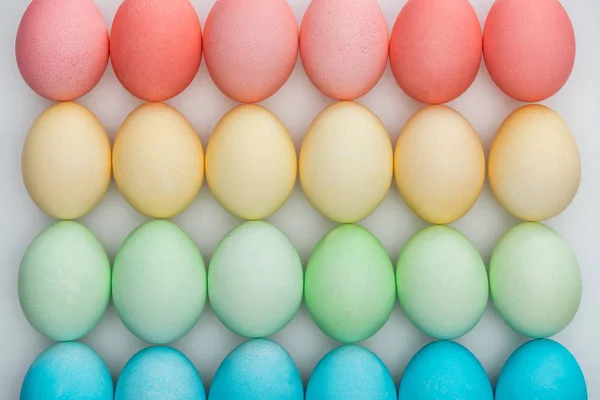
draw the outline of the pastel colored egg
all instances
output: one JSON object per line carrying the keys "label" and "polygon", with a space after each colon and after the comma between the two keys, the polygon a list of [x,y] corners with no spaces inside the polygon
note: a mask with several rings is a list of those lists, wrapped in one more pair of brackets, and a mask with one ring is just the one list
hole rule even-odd
{"label": "pastel colored egg", "polygon": [[300,179],[305,194],[312,205],[322,214],[334,222],[351,223],[364,219],[377,209],[389,191],[393,173],[393,152],[390,139],[384,126],[377,116],[365,107],[355,102],[339,102],[328,107],[318,115],[309,128],[304,138],[300,155],[299,168]]}
{"label": "pastel colored egg", "polygon": [[574,65],[576,49],[574,30],[568,15],[559,0],[530,0],[525,2],[520,0],[497,0],[491,8],[485,23],[483,39],[485,61],[491,77],[502,91],[519,101],[532,102],[542,101],[556,94],[568,80]]}
{"label": "pastel colored egg", "polygon": [[309,5],[303,17],[300,32],[300,51],[304,70],[311,81],[323,94],[338,100],[353,100],[369,92],[379,81],[386,67],[388,55],[389,37],[387,24],[381,8],[376,0],[313,0]]}
{"label": "pastel colored egg", "polygon": [[491,187],[497,199],[507,211],[516,217],[528,221],[540,221],[552,218],[567,208],[577,194],[581,178],[581,160],[577,144],[567,125],[557,113],[546,107],[539,105],[527,105],[516,110],[502,123],[493,142],[490,152],[488,173]]}
{"label": "pastel colored egg", "polygon": [[53,345],[40,354],[30,366],[22,383],[20,396],[20,400],[54,400],[75,399],[98,400],[113,400],[113,383],[109,370],[99,355],[91,348],[83,344],[75,342],[67,342]]}
{"label": "pastel colored egg", "polygon": [[241,400],[304,400],[304,392],[301,377],[292,359],[283,347],[272,341],[263,339],[254,339],[242,344],[233,350],[223,361],[217,370],[212,383],[209,395],[209,400],[228,400],[232,399]]}
{"label": "pastel colored egg", "polygon": [[479,197],[485,180],[485,155],[477,134],[471,125],[461,114],[446,106],[429,106],[416,113],[407,123],[401,132],[396,145],[394,156],[394,168],[396,184],[407,205],[420,217],[433,224],[446,224],[456,221],[468,213]]}
{"label": "pastel colored egg", "polygon": [[395,385],[389,371],[383,362],[372,352],[364,348],[353,345],[346,345],[337,348],[330,352],[321,359],[313,371],[307,386],[306,400],[336,400],[359,399],[382,400],[393,400],[397,399]]}
{"label": "pastel colored egg", "polygon": [[200,317],[205,306],[207,291],[205,266],[200,252],[190,237],[173,223],[163,220],[154,220],[143,224],[131,233],[125,240],[118,251],[114,262],[112,287],[114,304],[118,314],[126,327],[134,334],[144,341],[155,344],[166,344],[179,339],[192,329]]}
{"label": "pastel colored egg", "polygon": [[581,272],[575,255],[564,239],[555,231],[541,224],[533,223],[524,223],[514,227],[503,236],[492,253],[490,264],[490,284],[491,294],[495,307],[508,325],[523,335],[536,338],[550,337],[562,331],[575,317],[580,304],[582,289]]}
{"label": "pastel colored egg", "polygon": [[281,121],[268,110],[257,105],[243,105],[233,109],[222,118],[211,135],[206,152],[206,179],[213,195],[223,207],[239,218],[250,220],[263,219],[276,212],[286,201],[294,188],[297,172],[297,160],[294,145],[287,130]]}
{"label": "pastel colored egg", "polygon": [[104,196],[109,187],[111,176],[111,151],[109,139],[99,120],[86,108],[75,103],[66,103],[55,104],[43,112],[36,120],[30,129],[24,144],[22,156],[22,174],[24,183],[31,198],[46,214],[58,219],[74,219],[79,218],[91,211]]}
{"label": "pastel colored egg", "polygon": [[480,68],[482,55],[482,35],[479,20],[473,8],[468,0],[409,0],[398,15],[392,31],[390,42],[390,62],[392,71],[398,84],[406,94],[418,101],[430,104],[439,104],[448,102],[460,96],[471,86]]}
{"label": "pastel colored egg", "polygon": [[28,7],[19,25],[16,40],[16,58],[19,70],[26,83],[39,95],[53,101],[70,101],[83,96],[93,89],[101,79],[106,69],[109,58],[109,38],[107,29],[102,16],[93,0],[33,0]]}
{"label": "pastel colored egg", "polygon": [[240,335],[257,338],[270,336],[285,327],[293,318],[301,304],[303,292],[303,270],[300,258],[290,239],[277,228],[263,221],[253,221],[240,225],[225,236],[220,242],[211,259],[208,274],[208,287],[211,306],[221,321],[231,330]]}
{"label": "pastel colored egg", "polygon": [[261,101],[273,95],[286,83],[296,64],[298,53],[298,28],[293,11],[286,0],[217,0],[207,18],[204,31],[204,53],[208,70],[216,86],[227,96],[237,101],[249,103]]}
{"label": "pastel colored egg", "polygon": [[332,230],[318,242],[308,262],[305,278],[305,300],[307,308],[317,326],[330,337],[341,342],[350,343],[362,341],[372,336],[384,326],[392,311],[395,300],[395,286],[393,266],[385,249],[376,237],[367,230],[357,225],[342,225]]}
{"label": "pastel colored egg", "polygon": [[41,334],[56,341],[68,341],[78,339],[88,334],[101,319],[110,299],[111,272],[109,259],[101,244],[91,231],[79,223],[68,221],[53,224],[37,236],[28,247],[22,259],[18,277],[18,293],[22,310],[30,324]]}
{"label": "pastel colored egg", "polygon": [[112,25],[110,43],[111,60],[117,78],[130,93],[145,101],[162,101],[172,98],[184,91],[193,80],[200,66],[202,54],[202,35],[201,26],[196,13],[189,0],[125,0],[118,9]]}
{"label": "pastel colored egg", "polygon": [[557,400],[561,399],[578,400],[587,400],[588,396],[585,378],[576,358],[564,347],[560,344],[551,340],[540,339],[531,341],[519,347],[509,358],[502,370],[497,383],[495,395],[497,400],[519,400],[540,399]]}
{"label": "pastel colored egg", "polygon": [[202,185],[204,174],[204,154],[200,139],[192,126],[185,117],[176,110],[165,104],[159,103],[147,103],[134,110],[127,118],[119,130],[115,139],[113,150],[113,167],[115,181],[120,192],[131,206],[141,213],[153,218],[169,218],[182,212],[193,202]]}

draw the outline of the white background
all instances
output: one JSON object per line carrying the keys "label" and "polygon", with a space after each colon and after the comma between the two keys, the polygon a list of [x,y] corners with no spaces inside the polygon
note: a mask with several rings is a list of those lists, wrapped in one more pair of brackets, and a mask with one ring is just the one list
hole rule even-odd
{"label": "white background", "polygon": [[[34,206],[27,194],[21,179],[20,158],[25,136],[34,119],[51,104],[31,91],[20,77],[14,55],[14,44],[18,23],[30,0],[2,0],[0,7],[0,281],[0,399],[17,399],[22,379],[34,358],[51,343],[32,329],[21,312],[17,294],[17,277],[20,260],[29,242],[53,221]],[[600,399],[600,348],[597,341],[600,337],[600,198],[600,98],[600,3],[596,0],[563,0],[574,25],[577,39],[577,58],[572,77],[560,93],[544,103],[557,111],[570,126],[580,147],[583,169],[580,191],[571,206],[563,213],[547,223],[565,237],[578,256],[583,274],[583,296],[580,310],[572,324],[555,338],[571,350],[580,362],[587,379],[590,399]],[[449,104],[467,117],[478,132],[487,154],[496,129],[505,117],[520,105],[495,87],[483,65],[472,87],[461,97]],[[319,93],[309,82],[298,61],[296,69],[282,90],[262,104],[279,116],[290,130],[298,151],[303,136],[312,119],[332,101]],[[187,336],[173,344],[192,360],[207,386],[223,357],[244,339],[226,330],[208,306],[198,324]],[[476,328],[458,341],[475,353],[495,382],[503,364],[514,349],[526,340],[506,326],[491,305]],[[186,91],[168,103],[180,110],[194,125],[205,147],[212,129],[223,114],[236,105],[214,87],[203,62],[198,76]],[[188,210],[173,220],[196,241],[207,263],[220,238],[240,222],[220,208],[205,184],[198,198]],[[413,328],[397,304],[391,318],[381,331],[362,345],[373,350],[385,361],[397,384],[411,356],[430,339]],[[284,230],[293,240],[305,264],[314,245],[334,225],[312,210],[298,184],[291,198],[269,221]],[[362,223],[382,241],[394,262],[407,239],[425,224],[405,206],[394,185],[382,206]],[[285,347],[295,360],[305,382],[319,359],[338,344],[319,331],[303,306],[291,324],[272,338]],[[96,233],[113,260],[122,239],[145,219],[126,204],[113,185],[100,205],[81,221]],[[504,232],[518,222],[501,208],[486,185],[480,200],[468,215],[453,225],[467,235],[481,252],[486,263],[495,244]],[[111,305],[103,319],[92,333],[83,339],[104,358],[115,379],[128,358],[147,345],[126,331]],[[100,118],[112,139],[125,117],[141,102],[123,89],[109,66],[100,84],[79,102],[88,107]],[[397,86],[388,68],[379,84],[368,94],[359,100],[382,119],[394,143],[404,123],[422,105],[408,98]],[[405,0],[379,0],[390,29]],[[121,0],[96,0],[109,27]],[[493,0],[471,0],[483,24]],[[192,0],[203,25],[213,0]],[[289,0],[300,22],[309,0]]]}

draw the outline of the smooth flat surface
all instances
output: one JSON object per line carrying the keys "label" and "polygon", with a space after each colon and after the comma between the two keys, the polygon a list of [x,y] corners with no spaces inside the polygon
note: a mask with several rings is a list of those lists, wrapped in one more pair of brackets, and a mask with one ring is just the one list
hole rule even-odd
{"label": "smooth flat surface", "polygon": [[[567,122],[575,136],[581,151],[583,174],[580,190],[575,200],[565,212],[547,223],[565,237],[578,256],[583,276],[583,297],[579,312],[572,324],[556,338],[577,356],[587,378],[590,399],[600,399],[600,345],[600,311],[600,134],[597,123],[600,116],[600,47],[600,3],[595,0],[565,0],[564,4],[574,24],[577,40],[577,59],[571,79],[559,94],[544,103],[557,111]],[[29,198],[22,182],[20,165],[21,151],[27,131],[39,113],[51,104],[31,91],[20,77],[14,55],[14,42],[19,22],[28,0],[4,0],[0,6],[0,119],[2,126],[0,133],[0,374],[0,399],[17,399],[22,380],[30,363],[51,342],[34,331],[21,313],[17,293],[17,275],[21,257],[33,237],[53,221],[36,208]],[[449,104],[464,115],[478,132],[487,153],[496,130],[504,118],[521,104],[504,95],[492,82],[483,65],[474,84],[463,96]],[[309,82],[299,62],[290,80],[277,95],[261,103],[280,117],[292,134],[297,150],[311,121],[331,100],[320,94]],[[244,339],[229,332],[208,307],[196,327],[185,338],[173,344],[190,358],[208,385],[223,357]],[[506,358],[526,339],[507,328],[491,304],[476,329],[457,341],[466,346],[481,360],[494,384]],[[388,366],[397,385],[410,358],[430,340],[411,325],[397,303],[390,320],[376,336],[361,344],[375,351]],[[206,145],[210,134],[220,117],[237,104],[221,94],[211,81],[203,60],[200,72],[188,90],[169,102],[190,120]],[[207,264],[219,240],[239,222],[218,205],[205,184],[198,198],[188,210],[172,220],[191,235],[200,248]],[[426,224],[407,209],[394,184],[382,206],[362,223],[382,241],[395,264],[402,247],[409,237]],[[314,245],[334,224],[321,217],[308,203],[298,184],[292,197],[277,214],[267,220],[288,233],[306,263]],[[486,185],[483,194],[469,214],[453,225],[473,240],[487,263],[495,244],[504,232],[518,222],[501,208]],[[82,220],[99,237],[112,259],[125,236],[145,219],[128,206],[113,184],[109,193],[96,209]],[[319,359],[338,344],[319,331],[303,307],[291,324],[273,337],[290,352],[306,381]],[[128,332],[111,306],[101,322],[83,341],[91,345],[106,361],[115,379],[127,360],[146,345]],[[407,97],[396,84],[388,67],[382,80],[371,92],[359,100],[381,118],[394,142],[407,119],[423,106]],[[98,87],[78,102],[90,108],[100,119],[113,139],[124,118],[141,102],[122,89],[110,66]],[[380,0],[390,29],[405,0]],[[108,25],[112,22],[120,0],[96,0]],[[192,0],[203,24],[214,0]],[[472,0],[482,24],[493,0]],[[299,21],[310,0],[290,0]]]}

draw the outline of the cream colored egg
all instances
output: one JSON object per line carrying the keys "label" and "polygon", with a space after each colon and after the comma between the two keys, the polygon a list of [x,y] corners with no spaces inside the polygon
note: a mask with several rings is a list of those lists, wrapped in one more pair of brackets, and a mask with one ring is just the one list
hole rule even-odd
{"label": "cream colored egg", "polygon": [[147,103],[134,110],[127,118],[117,133],[113,151],[113,165],[115,181],[120,191],[131,206],[141,213],[153,218],[169,218],[182,212],[194,199],[201,188],[204,172],[204,158],[202,144],[193,127],[183,115],[170,106],[160,103]]}
{"label": "cream colored egg", "polygon": [[492,189],[496,197],[508,212],[521,219],[528,221],[542,221],[560,214],[573,200],[579,187],[581,176],[581,163],[579,151],[575,140],[567,125],[558,114],[549,108],[539,105],[526,105],[513,112],[500,127],[491,148],[489,163],[489,178]]}
{"label": "cream colored egg", "polygon": [[411,117],[401,132],[396,145],[394,157],[395,167],[395,177],[398,188],[407,205],[419,216],[432,224],[448,224],[464,216],[476,202],[481,192],[485,178],[485,158],[482,146],[476,133],[468,121],[460,113],[446,106],[430,106],[421,110]]}
{"label": "cream colored egg", "polygon": [[237,107],[225,115],[217,125],[210,138],[206,153],[206,179],[213,195],[222,206],[237,217],[249,220],[263,219],[277,211],[285,202],[294,188],[297,172],[297,161],[294,145],[287,130],[281,121],[272,113],[261,106],[248,104]]}
{"label": "cream colored egg", "polygon": [[358,221],[368,216],[381,204],[389,190],[393,173],[393,152],[389,136],[381,121],[369,109],[355,102],[338,102],[328,107],[318,115],[309,128],[304,139],[300,156],[300,177],[303,189],[311,204],[325,216],[335,222],[350,223]]}
{"label": "cream colored egg", "polygon": [[110,143],[104,128],[94,114],[84,107],[75,103],[58,103],[44,111],[34,123],[29,132],[24,145],[22,156],[22,172],[24,183],[31,198],[42,210],[52,217],[59,219],[76,219],[88,213],[103,197],[109,186],[111,175],[111,152]]}

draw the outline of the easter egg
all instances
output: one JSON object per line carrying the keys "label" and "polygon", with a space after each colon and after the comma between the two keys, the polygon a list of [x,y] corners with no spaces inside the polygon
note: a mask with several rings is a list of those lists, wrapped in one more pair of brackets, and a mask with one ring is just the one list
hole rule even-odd
{"label": "easter egg", "polygon": [[202,185],[204,174],[204,156],[201,142],[193,127],[183,115],[166,104],[158,103],[147,103],[134,110],[127,118],[119,130],[115,139],[113,150],[113,167],[115,181],[120,192],[131,206],[141,213],[153,218],[169,218],[182,212],[193,202]]}
{"label": "easter egg", "polygon": [[208,71],[217,87],[227,96],[237,101],[249,103],[261,101],[273,95],[286,83],[296,64],[298,53],[298,28],[293,11],[286,0],[217,0],[208,15],[204,31],[204,53]]}
{"label": "easter egg", "polygon": [[264,400],[304,400],[304,392],[301,377],[292,359],[283,347],[272,341],[263,339],[254,339],[242,344],[233,350],[223,361],[217,370],[213,380],[209,394],[209,400],[253,400],[257,399]]}
{"label": "easter egg", "polygon": [[512,228],[503,236],[494,249],[490,261],[490,290],[495,307],[508,325],[523,335],[536,338],[550,337],[562,331],[575,317],[580,304],[582,289],[581,272],[575,255],[564,239],[552,229],[537,223],[523,223]]}
{"label": "easter egg", "polygon": [[44,212],[57,219],[74,219],[79,218],[91,211],[104,196],[109,186],[111,177],[111,151],[109,139],[99,120],[86,108],[75,103],[64,102],[54,105],[43,112],[36,120],[30,129],[24,144],[22,156],[22,173],[24,183],[31,198]]}
{"label": "easter egg", "polygon": [[394,156],[394,168],[396,184],[407,205],[420,217],[433,224],[448,224],[461,218],[473,207],[482,190],[485,178],[485,155],[477,134],[466,118],[451,108],[443,106],[429,106],[416,113],[407,123],[401,132],[396,145]]}
{"label": "easter egg", "polygon": [[211,306],[221,321],[231,330],[240,335],[256,338],[270,336],[285,327],[293,318],[301,304],[303,291],[303,270],[300,258],[290,239],[276,227],[261,221],[252,221],[240,225],[225,236],[220,242],[212,256],[208,272],[208,290]]}
{"label": "easter egg", "polygon": [[189,0],[125,0],[119,8],[114,18],[111,31],[110,44],[111,61],[116,75],[123,86],[134,96],[147,101],[163,101],[178,95],[188,87],[196,75],[200,65],[202,54],[202,35],[201,26],[196,13]]}
{"label": "easter egg", "polygon": [[206,151],[206,178],[212,194],[223,207],[239,218],[253,220],[266,218],[277,211],[286,201],[294,188],[297,172],[297,160],[294,145],[286,128],[276,116],[263,107],[248,104],[234,108],[221,119],[212,133]]}
{"label": "easter egg", "polygon": [[581,178],[581,161],[577,144],[567,125],[557,113],[550,109],[541,105],[527,105],[516,110],[502,123],[495,137],[490,151],[488,172],[491,187],[495,196],[507,211],[518,218],[529,221],[539,221],[549,219],[561,213],[573,200],[578,190]]}
{"label": "easter egg", "polygon": [[334,349],[322,358],[314,369],[307,386],[306,400],[336,400],[359,399],[382,400],[396,400],[396,388],[389,371],[383,362],[372,352],[364,348],[354,345],[346,345]]}
{"label": "easter egg", "polygon": [[300,180],[305,194],[312,205],[322,214],[334,222],[345,223],[357,222],[367,217],[382,203],[390,188],[393,172],[393,152],[390,139],[384,126],[377,116],[365,107],[355,102],[338,102],[328,107],[317,116],[310,126],[304,138],[300,154],[299,167]]}
{"label": "easter egg", "polygon": [[16,59],[19,70],[26,83],[39,95],[53,101],[70,101],[83,96],[93,89],[101,79],[106,69],[109,58],[109,38],[107,29],[102,16],[93,0],[32,0],[19,25],[16,40]]}
{"label": "easter egg", "polygon": [[109,370],[99,355],[91,348],[83,344],[75,342],[66,342],[53,345],[40,354],[30,366],[22,384],[20,396],[20,400],[55,400],[74,399],[97,400],[113,400],[113,382]]}
{"label": "easter egg", "polygon": [[179,339],[192,329],[200,317],[206,303],[206,271],[202,257],[197,247],[189,236],[174,224],[165,220],[154,220],[143,224],[131,233],[125,240],[118,251],[114,262],[112,288],[114,304],[119,316],[127,328],[141,339],[154,344],[166,344]]}
{"label": "easter egg", "polygon": [[75,340],[88,334],[102,318],[110,298],[111,267],[107,254],[94,234],[81,224],[69,221],[64,221],[53,224],[37,236],[28,247],[22,259],[18,277],[18,293],[22,310],[30,324],[41,334],[56,341],[66,341]]}

